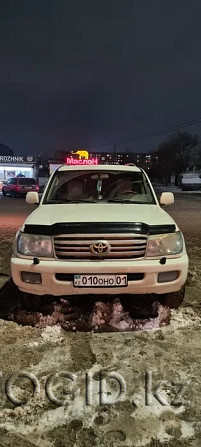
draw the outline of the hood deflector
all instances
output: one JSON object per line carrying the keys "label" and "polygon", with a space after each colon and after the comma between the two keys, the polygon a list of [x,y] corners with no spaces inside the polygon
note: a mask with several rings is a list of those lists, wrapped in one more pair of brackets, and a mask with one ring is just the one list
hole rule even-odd
{"label": "hood deflector", "polygon": [[53,236],[61,234],[96,234],[100,233],[100,235],[106,233],[106,234],[115,233],[130,233],[145,234],[150,235],[159,234],[172,233],[176,231],[176,227],[174,224],[160,225],[150,225],[140,222],[128,222],[130,223],[122,222],[92,222],[88,223],[84,222],[73,223],[58,223],[51,225],[36,225],[26,224],[24,228],[24,232],[30,234],[46,235]]}

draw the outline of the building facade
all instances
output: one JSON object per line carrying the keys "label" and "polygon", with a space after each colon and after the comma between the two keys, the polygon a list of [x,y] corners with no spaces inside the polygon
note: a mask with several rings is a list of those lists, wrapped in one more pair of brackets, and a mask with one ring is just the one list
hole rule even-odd
{"label": "building facade", "polygon": [[26,177],[35,178],[37,181],[38,173],[38,158],[33,156],[24,156],[4,155],[0,155],[0,182],[5,182],[10,178],[15,177],[18,175],[22,175]]}
{"label": "building facade", "polygon": [[[152,168],[157,166],[159,162],[159,157],[157,152],[147,153],[122,153],[92,152],[90,153],[86,151],[79,150],[73,153],[69,153],[62,151],[55,151],[55,156],[49,160],[49,169],[51,174],[59,166],[63,164],[73,165],[80,164],[88,165],[95,164],[113,164],[120,164],[125,165],[131,163],[142,168],[148,172],[151,171]],[[87,152],[88,156],[82,156],[81,153]]]}

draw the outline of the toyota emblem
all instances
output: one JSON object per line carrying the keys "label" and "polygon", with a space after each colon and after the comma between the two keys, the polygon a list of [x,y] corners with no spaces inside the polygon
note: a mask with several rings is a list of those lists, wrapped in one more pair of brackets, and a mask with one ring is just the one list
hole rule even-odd
{"label": "toyota emblem", "polygon": [[103,256],[108,253],[109,253],[111,248],[109,243],[106,241],[100,240],[102,241],[99,241],[92,243],[90,247],[91,253],[96,255]]}

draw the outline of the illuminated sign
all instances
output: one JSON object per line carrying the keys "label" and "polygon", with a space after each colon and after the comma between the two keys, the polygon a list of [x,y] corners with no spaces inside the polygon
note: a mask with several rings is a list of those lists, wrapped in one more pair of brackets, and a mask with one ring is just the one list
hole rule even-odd
{"label": "illuminated sign", "polygon": [[71,154],[76,155],[80,156],[79,157],[79,160],[84,159],[88,160],[89,158],[89,152],[85,150],[76,150],[78,151],[73,152],[75,151],[71,151]]}
{"label": "illuminated sign", "polygon": [[82,158],[76,159],[72,157],[66,157],[65,162],[65,164],[70,165],[98,165],[99,163],[97,158],[85,159],[80,159]]}
{"label": "illuminated sign", "polygon": [[19,156],[5,155],[1,155],[0,158],[0,163],[36,163],[38,161],[37,157],[31,156]]}

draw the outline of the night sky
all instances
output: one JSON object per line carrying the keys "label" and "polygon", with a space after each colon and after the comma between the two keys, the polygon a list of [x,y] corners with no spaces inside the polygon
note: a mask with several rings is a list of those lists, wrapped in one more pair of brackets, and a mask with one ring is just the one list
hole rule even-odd
{"label": "night sky", "polygon": [[[201,116],[201,0],[81,0],[0,0],[0,142],[10,146],[16,154],[37,154],[55,150],[73,149],[77,147],[90,147],[95,151],[112,150],[112,146],[105,146],[106,143],[114,143],[161,129]],[[160,137],[122,144],[117,147],[118,151],[129,149],[137,152],[156,149],[158,144],[168,136],[166,134]],[[201,123],[182,130],[201,134]]]}

